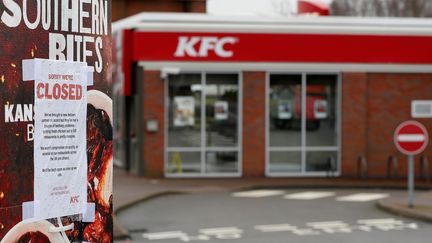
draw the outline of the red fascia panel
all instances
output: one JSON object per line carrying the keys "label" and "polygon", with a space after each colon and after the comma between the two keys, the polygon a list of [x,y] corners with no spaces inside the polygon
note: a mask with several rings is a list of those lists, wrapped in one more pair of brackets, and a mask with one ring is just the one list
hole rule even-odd
{"label": "red fascia panel", "polygon": [[[300,63],[353,63],[376,64],[432,64],[432,36],[373,35],[347,34],[297,34],[253,33],[205,33],[183,32],[134,32],[132,36],[133,50],[132,55],[133,61],[193,61],[244,62],[277,62]],[[175,56],[180,37],[186,38],[199,37],[197,38],[213,37],[219,40],[225,37],[236,38],[236,43],[228,43],[223,46],[224,50],[232,52],[232,56],[228,57],[217,56],[214,49],[208,49],[208,55],[185,56]],[[192,47],[198,54],[203,41],[195,43]]]}

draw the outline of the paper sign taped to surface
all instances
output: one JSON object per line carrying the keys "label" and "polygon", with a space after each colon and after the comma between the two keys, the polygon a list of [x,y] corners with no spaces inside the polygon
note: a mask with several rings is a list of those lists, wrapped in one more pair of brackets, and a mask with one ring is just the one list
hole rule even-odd
{"label": "paper sign taped to surface", "polygon": [[38,206],[34,211],[34,219],[44,219],[83,213],[87,199],[87,169],[86,136],[87,90],[87,75],[82,73],[86,70],[86,64],[82,63],[41,59],[33,59],[34,69],[34,91],[35,104],[34,111],[34,200],[38,202]]}
{"label": "paper sign taped to surface", "polygon": [[177,96],[175,97],[174,98],[174,126],[177,127],[181,127],[194,126],[195,124],[195,100],[193,96]]}
{"label": "paper sign taped to surface", "polygon": [[215,120],[227,120],[229,116],[228,110],[229,106],[228,102],[226,101],[215,101],[214,106],[214,112]]}

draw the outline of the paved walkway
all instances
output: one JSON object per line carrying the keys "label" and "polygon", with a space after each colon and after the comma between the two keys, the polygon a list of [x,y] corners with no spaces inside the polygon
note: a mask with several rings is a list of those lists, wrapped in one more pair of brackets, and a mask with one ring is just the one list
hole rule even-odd
{"label": "paved walkway", "polygon": [[389,198],[378,201],[377,206],[382,209],[391,213],[411,218],[413,218],[425,221],[432,223],[432,191],[426,192],[421,193],[417,192],[415,198],[412,209],[407,206],[408,202],[408,198]]}
{"label": "paved walkway", "polygon": [[[173,193],[187,193],[217,191],[234,191],[255,188],[324,188],[328,187],[349,188],[390,188],[401,189],[406,187],[406,180],[364,180],[332,178],[253,178],[231,179],[150,179],[138,177],[130,174],[120,169],[114,169],[114,213],[116,214],[120,211],[139,202],[161,195]],[[399,214],[418,218],[432,222],[432,191],[422,191],[416,193],[415,206],[413,209],[407,209],[405,205],[407,200],[403,198],[389,198],[378,202],[379,207],[391,212]],[[128,231],[114,220],[114,238],[118,240],[128,238]],[[415,188],[421,189],[432,190],[432,182],[418,181]]]}

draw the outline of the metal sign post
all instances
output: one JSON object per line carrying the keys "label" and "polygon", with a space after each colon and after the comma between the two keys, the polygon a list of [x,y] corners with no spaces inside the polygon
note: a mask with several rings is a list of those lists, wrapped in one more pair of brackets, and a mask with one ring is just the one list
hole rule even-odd
{"label": "metal sign post", "polygon": [[414,168],[414,156],[424,151],[428,143],[429,139],[427,131],[425,127],[421,123],[414,121],[405,121],[396,128],[394,135],[394,142],[399,151],[404,154],[408,156],[408,207],[412,209],[414,202],[414,177],[415,173]]}
{"label": "metal sign post", "polygon": [[409,208],[413,208],[414,194],[414,156],[412,155],[408,155],[408,206]]}

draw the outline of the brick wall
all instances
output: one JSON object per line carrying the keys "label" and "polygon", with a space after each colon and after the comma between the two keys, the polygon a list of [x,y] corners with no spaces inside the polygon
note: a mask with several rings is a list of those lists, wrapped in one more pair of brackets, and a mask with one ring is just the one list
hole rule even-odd
{"label": "brick wall", "polygon": [[112,17],[114,21],[139,13],[144,12],[189,12],[206,13],[206,0],[113,0],[113,4]]}
{"label": "brick wall", "polygon": [[[418,99],[432,99],[432,75],[428,74],[368,74],[368,101],[367,106],[369,113],[367,124],[368,128],[368,157],[371,176],[380,176],[385,175],[387,157],[392,154],[398,156],[399,164],[399,175],[406,175],[407,169],[406,156],[402,156],[396,149],[393,143],[393,133],[397,126],[402,122],[411,118],[411,100]],[[432,119],[417,119],[427,127],[428,131],[432,131]],[[428,150],[426,150],[426,154],[430,154],[432,150],[430,145]]]}
{"label": "brick wall", "polygon": [[[342,135],[342,160],[343,176],[352,176],[357,173],[356,158],[361,154],[365,155],[368,161],[368,172],[370,177],[382,178],[386,176],[387,168],[387,160],[390,155],[397,156],[399,163],[399,176],[406,176],[407,167],[406,156],[401,155],[396,149],[393,143],[393,134],[396,127],[402,122],[411,118],[411,100],[418,99],[432,99],[432,74],[377,74],[379,73],[361,74],[347,73],[343,75],[343,93],[342,110],[343,114]],[[432,119],[416,119],[427,127],[428,131],[432,131]],[[423,154],[430,155],[432,151],[431,146]],[[416,167],[418,173],[419,171],[419,164],[417,160]]]}
{"label": "brick wall", "polygon": [[189,11],[189,12],[198,13],[206,13],[206,1],[204,0],[203,1],[197,0],[199,1],[194,1],[190,2]]}
{"label": "brick wall", "polygon": [[145,175],[151,177],[162,177],[164,169],[164,82],[160,77],[160,71],[144,71],[144,84],[143,86],[144,102],[143,106],[144,124],[148,119],[156,119],[158,122],[158,132],[147,132],[145,129],[145,123],[140,129],[144,135],[144,153]]}
{"label": "brick wall", "polygon": [[112,3],[112,20],[113,22],[125,17],[126,17],[126,5],[124,0],[113,0]]}
{"label": "brick wall", "polygon": [[243,177],[264,177],[265,173],[265,86],[266,72],[244,72],[243,75]]}
{"label": "brick wall", "polygon": [[342,76],[342,102],[341,106],[342,114],[342,137],[341,141],[342,157],[342,162],[341,167],[343,176],[349,177],[356,176],[357,170],[357,160],[359,156],[367,156],[367,152],[366,148],[367,144],[366,137],[367,129],[367,125],[366,121],[367,117],[367,112],[366,105],[367,97],[366,93],[367,87],[367,75],[364,73],[344,73]]}

